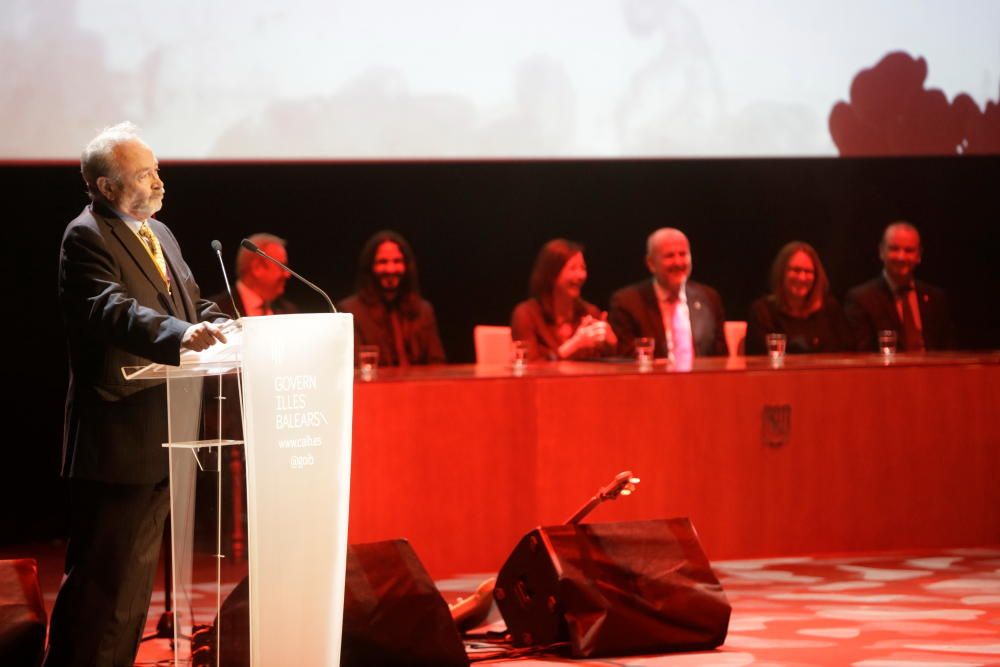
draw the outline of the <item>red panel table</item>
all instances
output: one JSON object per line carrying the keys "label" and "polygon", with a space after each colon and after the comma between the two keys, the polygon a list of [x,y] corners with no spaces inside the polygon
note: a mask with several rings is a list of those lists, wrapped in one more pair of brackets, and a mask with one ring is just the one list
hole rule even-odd
{"label": "red panel table", "polygon": [[711,559],[899,548],[1000,543],[1000,359],[1000,353],[900,355],[888,361],[874,355],[788,357],[778,369],[765,358],[699,359],[688,373],[660,365],[643,374],[631,363],[553,363],[532,365],[522,377],[507,369],[457,365],[380,371],[376,381],[355,383],[355,396],[350,538],[356,542],[407,536],[433,576],[496,570],[522,534],[537,525],[562,522],[600,486],[621,470],[630,469],[643,478],[636,495],[598,508],[590,518],[599,521],[691,516]]}

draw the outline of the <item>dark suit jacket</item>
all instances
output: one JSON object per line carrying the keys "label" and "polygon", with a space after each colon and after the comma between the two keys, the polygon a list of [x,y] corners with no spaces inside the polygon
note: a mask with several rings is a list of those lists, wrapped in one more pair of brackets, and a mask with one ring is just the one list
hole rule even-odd
{"label": "dark suit jacket", "polygon": [[[356,293],[337,304],[338,311],[354,314],[355,345],[379,345],[379,366],[393,366],[398,365],[389,314],[384,304],[378,300],[371,302]],[[446,363],[445,355],[439,335],[433,308],[427,300],[421,300],[417,316],[413,318],[401,317],[404,343],[409,364],[431,364]]]}
{"label": "dark suit jacket", "polygon": [[[227,291],[222,291],[207,299],[217,304],[219,309],[231,318],[235,318],[236,314],[233,309],[231,300]],[[271,303],[271,308],[274,314],[294,314],[299,312],[298,308],[290,301],[284,297],[280,297]],[[234,283],[232,287],[234,299],[241,316],[246,316],[246,309],[242,301],[241,294]]]}
{"label": "dark suit jacket", "polygon": [[[655,341],[654,356],[667,357],[666,335],[652,279],[648,279],[619,290],[612,295],[609,312],[609,321],[619,340],[619,353],[626,356],[634,355],[634,341],[636,337],[653,337]],[[719,294],[711,287],[689,280],[685,289],[691,320],[694,347],[696,356],[726,355],[727,351],[724,332],[724,311]]]}
{"label": "dark suit jacket", "polygon": [[[202,437],[206,439],[217,438],[242,439],[243,433],[242,415],[239,409],[238,394],[239,385],[234,374],[227,374],[218,379],[211,379],[206,382],[203,399],[204,409]],[[222,291],[209,298],[223,312],[231,318],[237,317],[227,291]],[[298,313],[298,309],[290,300],[279,298],[270,304],[275,315]],[[246,316],[246,309],[238,289],[233,285],[233,298],[241,316]],[[218,397],[220,393],[227,399],[223,406],[220,425]]]}
{"label": "dark suit jacket", "polygon": [[64,476],[117,483],[156,483],[168,476],[167,455],[161,444],[167,440],[166,392],[164,383],[126,382],[120,369],[124,366],[141,366],[151,362],[179,364],[181,339],[192,322],[226,319],[213,303],[200,298],[200,291],[171,231],[156,219],[148,222],[160,241],[172,281],[172,291],[168,291],[142,242],[114,213],[98,205],[88,206],[65,230],[61,246],[58,295],[67,336],[70,374],[66,404],[62,472]]}
{"label": "dark suit jacket", "polygon": [[[848,291],[845,302],[845,313],[852,327],[861,350],[872,351],[877,350],[877,331],[890,329],[902,333],[903,326],[896,308],[894,294],[883,274]],[[925,346],[929,350],[953,349],[956,344],[955,330],[944,291],[917,279],[915,283]]]}

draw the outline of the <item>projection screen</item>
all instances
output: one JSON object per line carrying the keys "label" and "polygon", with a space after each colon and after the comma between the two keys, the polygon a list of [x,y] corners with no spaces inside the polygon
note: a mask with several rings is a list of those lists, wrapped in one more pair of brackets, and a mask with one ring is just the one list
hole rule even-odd
{"label": "projection screen", "polygon": [[[816,0],[509,0],[497,1],[283,0],[178,0],[154,4],[129,4],[100,0],[5,0],[0,7],[0,59],[4,105],[1,160],[69,159],[101,127],[126,119],[136,122],[163,159],[361,159],[824,156],[874,154],[996,152],[1000,91],[1000,3],[993,0],[843,0],[835,3]],[[902,139],[886,143],[887,123],[903,124]]]}

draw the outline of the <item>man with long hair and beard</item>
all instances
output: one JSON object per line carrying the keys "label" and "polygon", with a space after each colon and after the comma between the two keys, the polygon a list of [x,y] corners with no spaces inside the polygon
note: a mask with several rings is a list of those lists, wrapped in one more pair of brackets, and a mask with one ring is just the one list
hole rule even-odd
{"label": "man with long hair and beard", "polygon": [[445,355],[438,331],[433,306],[421,297],[415,257],[409,243],[398,233],[391,231],[380,231],[370,238],[363,247],[358,261],[357,292],[338,304],[338,310],[354,314],[356,345],[377,345],[379,349],[379,366],[403,366],[407,365],[445,363]]}

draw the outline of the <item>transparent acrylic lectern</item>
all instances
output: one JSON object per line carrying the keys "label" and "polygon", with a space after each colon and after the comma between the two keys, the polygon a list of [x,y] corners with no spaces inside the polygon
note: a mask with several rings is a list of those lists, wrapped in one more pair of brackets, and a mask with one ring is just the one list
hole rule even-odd
{"label": "transparent acrylic lectern", "polygon": [[[245,447],[250,631],[249,650],[251,667],[282,665],[339,666],[349,503],[353,383],[353,320],[350,314],[300,314],[244,318],[226,332],[230,343],[214,346],[201,354],[183,353],[180,366],[153,365],[122,370],[130,381],[166,381],[170,478],[174,625],[174,666],[192,664],[192,634],[197,626],[215,623],[223,598],[222,573],[222,514],[221,487],[226,449]],[[215,579],[208,583],[193,581],[197,487],[215,494]],[[223,432],[221,407],[214,439],[201,439],[204,392],[220,392],[224,375],[236,377],[237,392],[227,409],[240,411],[243,439]],[[212,485],[197,484],[198,475],[215,476]],[[224,637],[228,629],[223,621],[213,631]],[[216,636],[212,644],[218,648],[227,644]]]}

